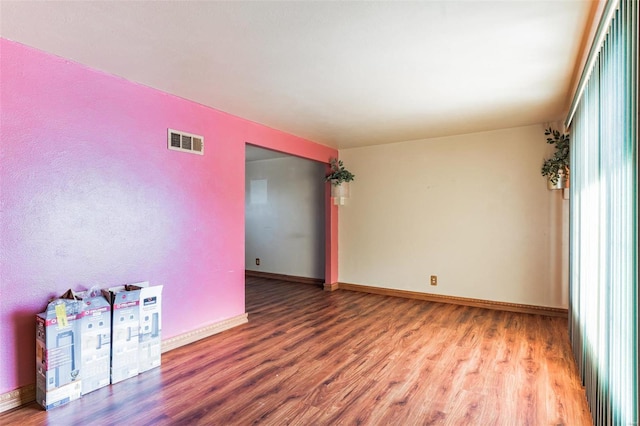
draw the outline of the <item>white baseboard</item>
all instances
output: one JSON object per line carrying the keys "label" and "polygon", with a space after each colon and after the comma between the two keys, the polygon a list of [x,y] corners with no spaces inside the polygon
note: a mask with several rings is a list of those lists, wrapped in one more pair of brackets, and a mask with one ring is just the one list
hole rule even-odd
{"label": "white baseboard", "polygon": [[248,314],[244,313],[235,317],[230,318],[177,336],[162,341],[162,353],[166,352],[202,339],[248,322]]}
{"label": "white baseboard", "polygon": [[35,401],[35,384],[30,384],[14,390],[4,394],[0,394],[0,413],[29,403]]}
{"label": "white baseboard", "polygon": [[[246,313],[191,331],[162,341],[162,352],[164,353],[177,348],[194,342],[248,322],[248,314]],[[6,393],[0,395],[0,413],[35,401],[35,384],[30,384]]]}
{"label": "white baseboard", "polygon": [[505,311],[567,318],[569,309],[503,302],[460,297],[393,289],[345,283],[337,283],[337,289],[363,292],[382,295],[407,298],[466,306]]}

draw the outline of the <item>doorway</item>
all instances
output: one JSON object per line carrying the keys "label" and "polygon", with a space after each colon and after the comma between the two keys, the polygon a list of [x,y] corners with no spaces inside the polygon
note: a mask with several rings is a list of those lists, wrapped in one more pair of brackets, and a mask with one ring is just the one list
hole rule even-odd
{"label": "doorway", "polygon": [[245,181],[245,269],[252,272],[310,279],[324,282],[325,274],[325,185],[324,180],[326,164],[246,144]]}

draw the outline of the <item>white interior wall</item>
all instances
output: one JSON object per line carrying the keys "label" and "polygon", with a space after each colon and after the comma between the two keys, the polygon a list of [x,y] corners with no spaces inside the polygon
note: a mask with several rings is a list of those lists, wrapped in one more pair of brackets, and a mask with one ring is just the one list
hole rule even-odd
{"label": "white interior wall", "polygon": [[[561,191],[549,191],[540,172],[542,161],[550,153],[542,125],[343,150],[339,154],[348,169],[356,175],[348,204],[339,208],[339,282],[488,300],[554,307],[567,307],[567,271],[563,264],[567,223],[568,201],[562,199]],[[438,286],[429,286],[429,275],[438,275]]]}
{"label": "white interior wall", "polygon": [[[324,202],[325,192],[325,165],[308,160],[290,156],[288,157],[246,162],[245,237],[245,266],[247,270],[323,279],[325,262],[325,211]],[[255,258],[260,258],[260,266],[255,265]]]}

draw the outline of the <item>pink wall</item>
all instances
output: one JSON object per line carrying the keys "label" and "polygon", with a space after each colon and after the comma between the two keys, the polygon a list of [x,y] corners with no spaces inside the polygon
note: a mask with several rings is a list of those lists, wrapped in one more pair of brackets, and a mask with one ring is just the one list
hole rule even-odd
{"label": "pink wall", "polygon": [[[0,144],[0,394],[34,382],[34,315],[44,309],[48,298],[71,288],[80,290],[97,284],[103,287],[144,280],[164,285],[163,338],[168,338],[244,313],[244,168],[245,142],[324,162],[338,153],[332,149],[139,85],[88,68],[4,39],[0,39]],[[205,136],[205,156],[168,151],[165,144],[167,127]],[[337,280],[337,233],[331,225],[329,233],[328,279]],[[328,223],[337,222],[337,209],[329,209]]]}

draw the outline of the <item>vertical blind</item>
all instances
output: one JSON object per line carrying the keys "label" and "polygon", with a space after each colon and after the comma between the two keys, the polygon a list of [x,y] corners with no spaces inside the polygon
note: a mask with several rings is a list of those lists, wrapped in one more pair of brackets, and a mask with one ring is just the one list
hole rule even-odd
{"label": "vertical blind", "polygon": [[569,326],[572,346],[587,395],[595,425],[635,425],[639,423],[638,394],[638,137],[638,0],[620,0],[572,119],[571,162],[570,269]]}

